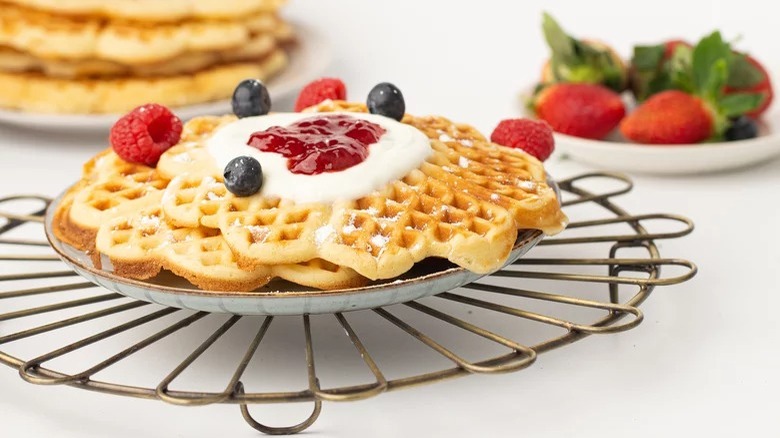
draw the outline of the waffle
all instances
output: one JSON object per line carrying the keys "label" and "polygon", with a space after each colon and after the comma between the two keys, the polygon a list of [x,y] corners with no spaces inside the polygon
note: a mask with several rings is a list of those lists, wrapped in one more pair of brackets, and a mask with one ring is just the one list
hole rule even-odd
{"label": "waffle", "polygon": [[126,77],[130,76],[139,77],[172,76],[198,72],[219,65],[250,61],[264,58],[278,49],[278,42],[273,36],[262,34],[251,38],[246,44],[234,49],[218,51],[207,51],[183,54],[162,62],[139,65],[129,65],[112,61],[95,59],[87,60],[66,60],[44,59],[13,49],[0,47],[0,71],[20,73],[39,73],[47,77],[68,79]]}
{"label": "waffle", "polygon": [[131,65],[139,65],[163,62],[182,55],[205,51],[210,52],[239,48],[258,35],[268,35],[281,40],[290,40],[292,29],[273,13],[262,12],[239,19],[225,20],[205,19],[167,24],[107,20],[93,17],[75,18],[51,14],[21,7],[6,4],[0,7],[0,46],[5,46],[44,60],[102,60]]}
{"label": "waffle", "polygon": [[110,151],[106,151],[89,161],[84,167],[84,174],[82,180],[64,196],[61,208],[56,212],[55,223],[59,224],[54,231],[58,238],[79,249],[87,251],[94,250],[97,231],[101,225],[114,218],[161,202],[163,190],[167,185],[167,181],[162,179],[154,169],[143,165],[127,163]]}
{"label": "waffle", "polygon": [[263,286],[275,278],[281,278],[301,285],[323,289],[347,288],[362,285],[366,281],[351,270],[319,260],[314,260],[294,265],[273,265],[259,266],[251,270],[239,269],[233,253],[216,229],[173,227],[166,223],[160,206],[156,205],[125,216],[118,217],[102,226],[96,236],[96,249],[110,258],[116,275],[140,279],[152,278],[164,269],[184,278],[201,289],[225,291],[251,291]]}
{"label": "waffle", "polygon": [[[184,278],[202,289],[228,291],[249,291],[259,288],[275,278],[280,278],[305,286],[322,289],[348,288],[364,285],[367,280],[352,270],[317,259],[289,265],[257,266],[252,270],[239,269],[233,254],[217,229],[202,227],[179,227],[165,222],[161,207],[162,194],[168,183],[156,170],[143,165],[126,163],[109,149],[95,157],[84,166],[83,179],[66,193],[55,212],[53,231],[56,237],[76,248],[90,253],[96,266],[100,265],[100,253],[110,258],[116,275],[139,279],[147,279],[155,276],[164,268]],[[184,138],[192,134],[185,131]]]}
{"label": "waffle", "polygon": [[94,17],[155,22],[177,22],[187,20],[210,19],[230,19],[242,17],[260,12],[278,10],[287,0],[127,0],[0,0],[0,7],[4,8],[13,5],[23,6],[58,15],[65,15],[79,17]]}
{"label": "waffle", "polygon": [[[220,170],[206,149],[206,142],[215,131],[236,120],[234,116],[196,118],[185,124],[179,144],[164,153],[155,169],[126,163],[109,150],[84,165],[84,179],[67,194],[55,215],[55,233],[74,246],[109,256],[117,275],[146,279],[166,269],[205,289],[252,290],[277,277],[310,287],[325,289],[356,286],[368,280],[399,277],[419,261],[431,257],[443,258],[479,274],[498,270],[506,261],[520,229],[538,229],[550,234],[561,231],[566,221],[552,188],[547,185],[542,163],[522,152],[489,143],[480,133],[466,125],[455,124],[441,117],[415,117],[407,114],[402,121],[417,128],[429,138],[433,153],[417,169],[360,199],[323,203],[296,203],[290,200],[262,196],[236,197],[224,187]],[[365,105],[342,102],[326,102],[307,111],[335,111],[366,112]]]}
{"label": "waffle", "polygon": [[243,62],[224,64],[190,74],[146,78],[133,76],[103,79],[68,79],[52,78],[36,73],[0,73],[0,107],[43,113],[73,113],[84,114],[107,113],[122,113],[151,101],[173,107],[183,106],[229,98],[234,90],[234,84],[249,77],[267,80],[286,66],[288,61],[284,50],[277,49],[262,59],[254,62]]}
{"label": "waffle", "polygon": [[[203,139],[195,135],[164,154],[157,168],[161,175],[172,180],[163,197],[163,211],[170,222],[179,225],[218,228],[243,270],[274,263],[293,263],[316,258],[350,268],[370,279],[394,278],[409,270],[413,264],[429,257],[445,258],[474,272],[487,273],[499,268],[505,261],[515,241],[518,229],[534,228],[552,234],[561,230],[566,222],[554,192],[547,184],[542,163],[522,152],[491,144],[473,128],[453,123],[441,117],[415,117],[407,115],[403,121],[421,130],[430,138],[434,152],[426,162],[403,178],[361,199],[329,205],[319,204],[296,204],[292,201],[255,196],[240,199],[227,191],[221,181],[221,172],[203,151],[208,133],[231,118],[201,118],[189,122],[191,131],[204,133]],[[364,105],[329,101],[313,111],[366,111]]]}

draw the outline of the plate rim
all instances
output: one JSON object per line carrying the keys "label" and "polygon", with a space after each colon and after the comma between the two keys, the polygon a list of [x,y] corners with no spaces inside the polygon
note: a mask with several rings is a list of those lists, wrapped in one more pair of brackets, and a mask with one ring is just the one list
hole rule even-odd
{"label": "plate rim", "polygon": [[[72,185],[49,203],[44,218],[44,233],[49,244],[61,260],[72,267],[78,273],[79,269],[86,271],[95,276],[115,283],[178,296],[220,298],[262,298],[287,299],[359,295],[367,293],[390,290],[423,282],[431,282],[469,271],[465,268],[454,266],[444,270],[409,279],[393,281],[354,288],[327,290],[255,291],[220,291],[192,289],[155,284],[140,280],[122,277],[114,273],[88,266],[73,258],[65,251],[64,246],[69,245],[56,237],[53,232],[53,220],[56,209]],[[517,239],[511,250],[513,252],[528,245],[530,249],[538,244],[544,237],[544,233],[540,230],[527,229],[518,231]],[[481,277],[489,275],[503,268],[503,266],[495,270],[484,274],[472,273]],[[551,179],[549,183],[557,186]],[[85,252],[76,249],[71,246],[75,250],[81,253]],[[507,264],[513,262],[508,259]]]}
{"label": "plate rim", "polygon": [[712,142],[681,144],[642,144],[631,142],[609,141],[590,139],[555,132],[554,135],[564,140],[570,145],[576,145],[576,143],[582,143],[588,146],[623,150],[630,149],[638,151],[667,151],[684,150],[707,149],[725,149],[752,146],[756,143],[776,143],[780,145],[780,132],[772,132],[764,135],[749,139],[726,142]]}

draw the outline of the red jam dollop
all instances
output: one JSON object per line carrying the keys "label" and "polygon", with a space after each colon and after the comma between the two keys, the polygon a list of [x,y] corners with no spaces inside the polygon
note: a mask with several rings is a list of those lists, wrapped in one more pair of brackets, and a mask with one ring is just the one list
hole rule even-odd
{"label": "red jam dollop", "polygon": [[261,151],[279,153],[288,159],[287,166],[292,173],[312,175],[327,172],[337,172],[354,166],[362,162],[368,157],[370,145],[376,143],[386,131],[380,126],[365,120],[342,114],[319,115],[304,119],[285,127],[276,126],[252,134],[247,144]]}

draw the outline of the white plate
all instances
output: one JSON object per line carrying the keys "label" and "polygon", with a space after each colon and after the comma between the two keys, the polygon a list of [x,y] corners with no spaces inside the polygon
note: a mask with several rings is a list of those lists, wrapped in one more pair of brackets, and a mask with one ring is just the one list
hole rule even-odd
{"label": "white plate", "polygon": [[[645,145],[628,142],[616,132],[611,135],[604,141],[585,139],[555,132],[556,150],[575,160],[595,166],[605,170],[653,174],[678,175],[715,172],[741,168],[766,162],[780,155],[780,112],[776,110],[767,112],[760,123],[759,136],[752,139],[730,142],[707,143],[687,145]],[[534,116],[524,109],[526,116]],[[626,99],[630,107],[630,99]]]}
{"label": "white plate", "polygon": [[762,127],[759,137],[753,139],[731,142],[710,143],[691,145],[640,145],[626,142],[590,140],[556,133],[556,148],[573,159],[609,170],[629,172],[675,175],[715,172],[741,168],[765,162],[780,155],[780,126],[776,123]]}
{"label": "white plate", "polygon": [[[366,287],[326,291],[308,289],[283,281],[275,281],[254,292],[203,291],[198,289],[184,280],[169,273],[164,272],[152,279],[143,281],[124,278],[114,274],[109,260],[103,257],[101,270],[95,267],[89,255],[58,240],[52,231],[52,219],[63,194],[49,205],[45,219],[45,232],[51,246],[62,260],[84,278],[107,289],[132,298],[166,306],[215,313],[226,313],[242,315],[290,315],[330,313],[375,308],[406,302],[451,290],[477,280],[487,274],[477,274],[456,266],[442,259],[428,259],[415,265],[411,270],[397,279],[378,281]],[[507,261],[507,265],[517,260],[543,239],[543,233],[536,230],[524,230],[519,233],[518,239]]]}
{"label": "white plate", "polygon": [[[331,61],[332,54],[330,45],[325,35],[306,27],[296,26],[297,43],[289,49],[290,64],[267,83],[273,100],[288,97],[295,94],[307,83],[321,75]],[[72,115],[33,113],[0,109],[0,122],[38,130],[64,131],[62,130],[81,131],[109,130],[120,115],[115,114],[101,115]],[[221,101],[174,108],[177,115],[184,120],[203,115],[223,114],[231,112],[230,100]]]}

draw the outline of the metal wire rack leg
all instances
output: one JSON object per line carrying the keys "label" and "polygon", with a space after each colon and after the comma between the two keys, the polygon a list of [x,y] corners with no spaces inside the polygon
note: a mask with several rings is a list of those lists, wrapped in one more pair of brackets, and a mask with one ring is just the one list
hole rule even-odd
{"label": "metal wire rack leg", "polygon": [[[43,269],[33,272],[17,272],[10,263],[60,263],[48,250],[46,241],[8,237],[8,233],[25,224],[41,224],[48,197],[19,195],[0,200],[0,248],[13,248],[10,253],[0,252],[0,285],[15,284],[10,290],[0,291],[0,303],[25,303],[15,310],[0,311],[0,325],[44,317],[54,319],[38,325],[0,334],[0,362],[17,370],[22,379],[40,385],[64,385],[106,393],[150,399],[183,406],[198,406],[219,403],[237,404],[245,421],[257,431],[271,435],[294,434],[309,428],[320,416],[323,401],[356,401],[390,391],[475,373],[490,374],[518,371],[534,364],[540,354],[587,337],[621,332],[636,327],[644,319],[639,307],[656,286],[675,285],[694,277],[698,268],[687,260],[661,257],[655,241],[685,236],[694,229],[691,220],[674,214],[631,215],[616,205],[611,198],[631,192],[632,182],[625,176],[607,173],[590,173],[560,182],[566,210],[589,205],[606,212],[607,217],[573,221],[561,236],[541,241],[539,251],[554,250],[556,246],[609,246],[607,257],[583,258],[527,257],[488,277],[457,290],[394,307],[344,314],[339,313],[317,320],[337,328],[372,381],[322,388],[314,351],[328,348],[315,341],[309,314],[296,319],[302,328],[307,386],[300,390],[246,392],[249,365],[267,356],[265,344],[274,340],[275,317],[220,316],[201,312],[196,313],[134,301],[86,282],[67,282],[76,274],[68,269]],[[96,379],[95,375],[167,340],[183,339],[195,326],[218,317],[220,323],[153,387],[141,387]],[[203,360],[207,352],[221,342],[234,337],[240,321],[250,321],[253,331],[223,390],[216,392],[199,389],[172,390],[170,386]],[[406,339],[444,359],[450,366],[430,372],[409,372],[390,380],[379,354],[390,337]],[[75,373],[56,370],[51,362],[126,334],[138,334],[143,329],[164,322],[163,326]],[[313,409],[305,421],[289,427],[271,427],[254,419],[249,410],[251,404],[312,402]],[[64,334],[64,345],[27,359],[12,355],[4,346],[33,344],[38,336],[64,333],[66,329],[90,323],[106,326],[73,341]],[[523,324],[566,331],[537,341],[519,339],[520,335],[508,336],[474,321],[476,314],[489,319],[510,318],[513,325]],[[422,328],[422,322],[439,325],[449,336],[464,340],[464,336],[501,350],[501,354],[469,360],[431,332]],[[390,324],[382,338],[371,343],[366,329],[354,324],[365,318],[376,324]],[[587,322],[576,321],[559,307],[599,313],[598,317]],[[604,289],[606,299],[576,296],[581,284]],[[599,192],[583,189],[593,179],[605,180],[617,188]],[[598,227],[623,227],[620,233],[574,234]],[[650,232],[644,227],[659,222],[677,226],[675,231]],[[35,202],[41,205],[18,213],[8,207],[18,201]],[[539,281],[570,292],[531,290]],[[629,299],[621,300],[621,286],[635,288]],[[64,282],[43,286],[30,282],[60,278]],[[673,268],[682,273],[663,277],[661,271]],[[617,256],[624,251],[643,254],[627,258]],[[76,312],[68,317],[57,317],[63,311]],[[74,293],[92,293],[82,297],[69,296]],[[530,303],[545,304],[542,311]],[[26,304],[37,297],[39,304]],[[29,251],[41,247],[40,253]]]}

